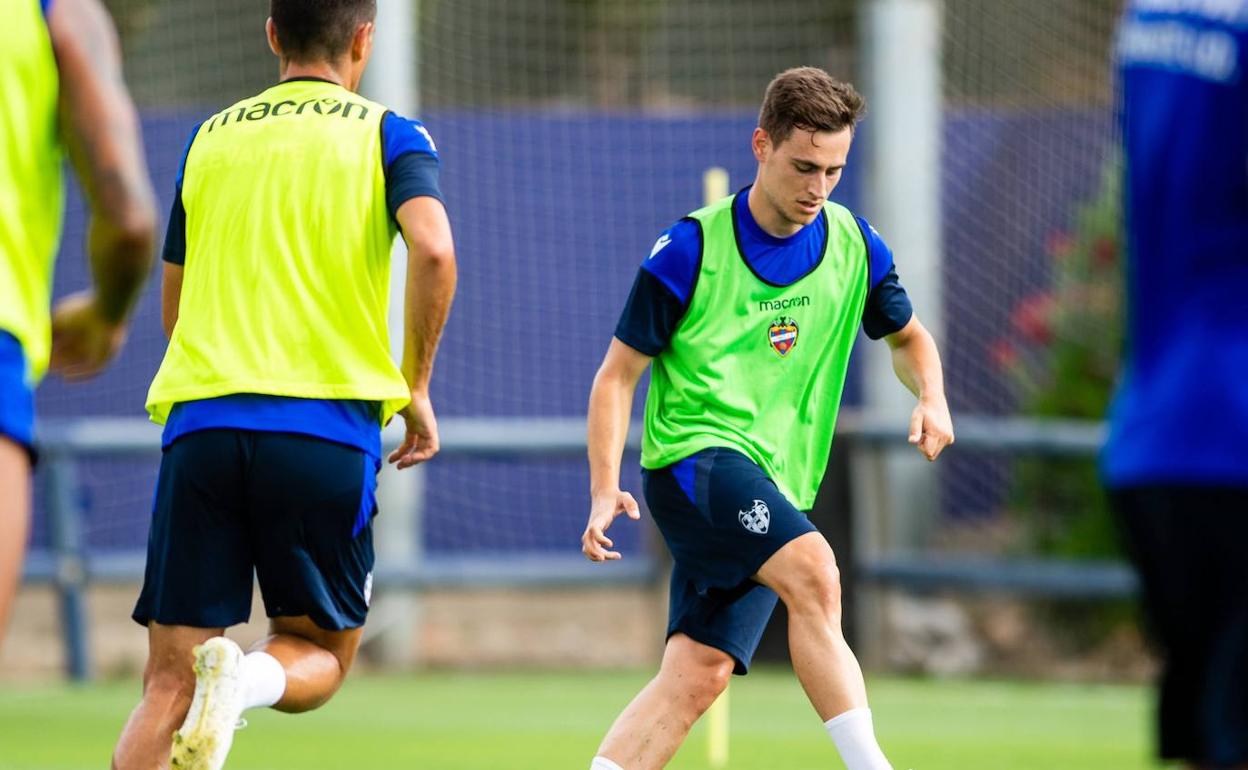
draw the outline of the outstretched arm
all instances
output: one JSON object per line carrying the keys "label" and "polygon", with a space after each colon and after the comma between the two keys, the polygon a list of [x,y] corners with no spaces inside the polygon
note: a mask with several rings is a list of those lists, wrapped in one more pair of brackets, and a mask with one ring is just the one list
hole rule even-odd
{"label": "outstretched arm", "polygon": [[439,340],[448,316],[457,281],[457,270],[450,224],[442,201],[429,196],[409,199],[399,207],[396,215],[408,248],[408,262],[405,295],[405,337],[401,369],[411,390],[412,401],[401,413],[408,427],[405,441],[388,459],[402,469],[430,459],[440,449],[436,420],[429,396],[429,385]]}
{"label": "outstretched arm", "polygon": [[629,426],[631,406],[637,382],[651,361],[650,357],[630,347],[617,339],[612,339],[609,349],[595,377],[590,396],[588,420],[588,448],[591,483],[591,510],[587,526],[582,536],[582,551],[592,562],[621,559],[619,552],[607,550],[614,545],[604,532],[621,512],[634,519],[641,517],[638,506],[632,495],[619,489],[621,458]]}
{"label": "outstretched arm", "polygon": [[951,418],[944,391],[942,366],[936,345],[931,335],[913,315],[909,322],[899,331],[885,338],[891,349],[894,369],[899,379],[919,400],[912,413],[908,440],[930,461],[936,459],[944,448],[954,442]]}
{"label": "outstretched arm", "polygon": [[153,194],[143,153],[136,110],[123,82],[118,40],[111,19],[98,0],[57,0],[51,8],[48,26],[60,76],[63,131],[69,154],[85,193],[90,211],[87,246],[93,279],[93,290],[64,299],[53,312],[53,368],[72,378],[90,377],[101,369],[124,342],[126,322],[151,267],[156,216]]}

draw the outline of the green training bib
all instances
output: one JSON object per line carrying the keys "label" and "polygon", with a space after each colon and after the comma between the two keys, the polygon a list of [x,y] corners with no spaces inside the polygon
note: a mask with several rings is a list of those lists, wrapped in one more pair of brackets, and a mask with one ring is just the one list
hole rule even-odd
{"label": "green training bib", "polygon": [[753,272],[738,247],[731,196],[689,215],[701,226],[703,247],[698,277],[685,314],[666,349],[653,360],[645,411],[642,464],[647,469],[661,468],[709,447],[726,447],[742,452],[765,470],[781,490],[800,510],[811,508],[827,464],[849,358],[860,325],[868,289],[868,257],[864,238],[850,211],[829,201],[824,208],[828,237],[820,262],[806,275],[787,287],[769,284]]}

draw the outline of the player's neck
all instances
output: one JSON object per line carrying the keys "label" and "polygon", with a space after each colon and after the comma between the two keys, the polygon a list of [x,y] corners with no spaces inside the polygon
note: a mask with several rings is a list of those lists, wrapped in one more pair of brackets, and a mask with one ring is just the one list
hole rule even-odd
{"label": "player's neck", "polygon": [[297,78],[312,78],[329,81],[348,89],[354,91],[357,84],[350,83],[344,73],[350,68],[336,66],[336,63],[324,61],[310,62],[283,61],[279,70],[279,81],[285,81]]}
{"label": "player's neck", "polygon": [[760,189],[756,179],[755,184],[751,186],[747,198],[747,207],[756,224],[767,234],[777,238],[788,238],[801,230],[802,225],[794,223],[783,217],[766,199]]}

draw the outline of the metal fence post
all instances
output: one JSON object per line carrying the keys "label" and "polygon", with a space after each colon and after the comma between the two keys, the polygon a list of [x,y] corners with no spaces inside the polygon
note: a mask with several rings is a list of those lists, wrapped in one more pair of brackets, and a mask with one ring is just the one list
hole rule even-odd
{"label": "metal fence post", "polygon": [[83,550],[82,515],[76,461],[72,455],[57,453],[45,456],[46,468],[46,489],[49,509],[51,542],[55,563],[54,582],[59,595],[66,659],[67,672],[73,682],[89,681],[93,675],[88,643],[89,636],[86,597],[87,576]]}
{"label": "metal fence post", "polygon": [[[415,573],[423,563],[421,512],[424,489],[424,468],[418,467],[399,472],[387,463],[380,474],[378,493],[379,516],[374,534],[379,570],[404,574],[403,585],[388,586],[379,592],[371,610],[372,628],[364,633],[378,658],[389,667],[411,668],[419,635],[420,603],[413,586]],[[377,0],[377,23],[372,64],[364,76],[363,93],[405,116],[415,117],[419,107],[419,34],[420,0]],[[390,309],[388,325],[393,358],[402,361],[405,327],[407,247],[402,238],[397,238],[392,248]],[[401,427],[404,421],[397,416],[394,422]]]}
{"label": "metal fence post", "polygon": [[890,535],[893,525],[889,477],[883,447],[859,438],[848,441],[851,509],[854,565],[857,580],[853,621],[857,654],[863,666],[880,668],[886,665],[886,615],[888,592],[884,587],[863,579],[862,571],[890,550]]}
{"label": "metal fence post", "polygon": [[[944,342],[944,300],[942,288],[941,186],[943,121],[941,39],[944,0],[872,0],[862,3],[862,64],[871,112],[863,127],[870,137],[866,144],[867,196],[865,211],[897,255],[904,255],[905,285],[918,317],[938,342]],[[897,441],[883,450],[891,495],[891,547],[919,548],[939,511],[938,477],[915,450]],[[864,381],[864,408],[896,419],[897,431],[905,431],[915,397],[895,379],[889,347],[876,343],[859,347]]]}

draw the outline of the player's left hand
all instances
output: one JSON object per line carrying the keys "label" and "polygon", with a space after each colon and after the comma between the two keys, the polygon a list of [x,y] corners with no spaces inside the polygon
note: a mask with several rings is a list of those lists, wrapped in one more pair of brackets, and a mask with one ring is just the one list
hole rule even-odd
{"label": "player's left hand", "polygon": [[941,397],[933,399],[921,399],[912,412],[908,440],[930,461],[934,461],[946,447],[954,443],[954,437],[951,416],[945,399]]}
{"label": "player's left hand", "polygon": [[127,335],[127,324],[110,321],[101,313],[93,291],[84,291],[66,297],[58,302],[51,313],[52,344],[49,369],[70,381],[89,379],[99,373],[123,346]]}
{"label": "player's left hand", "polygon": [[623,557],[618,551],[610,550],[615,544],[605,533],[618,515],[625,515],[634,520],[640,519],[640,512],[637,502],[630,493],[617,489],[613,489],[591,496],[591,510],[587,526],[582,535],[582,552],[590,561],[601,562],[618,560]]}
{"label": "player's left hand", "polygon": [[399,412],[406,424],[406,432],[404,442],[386,458],[390,464],[397,464],[397,469],[405,469],[430,459],[439,451],[440,445],[436,418],[428,393],[413,392],[411,402]]}

